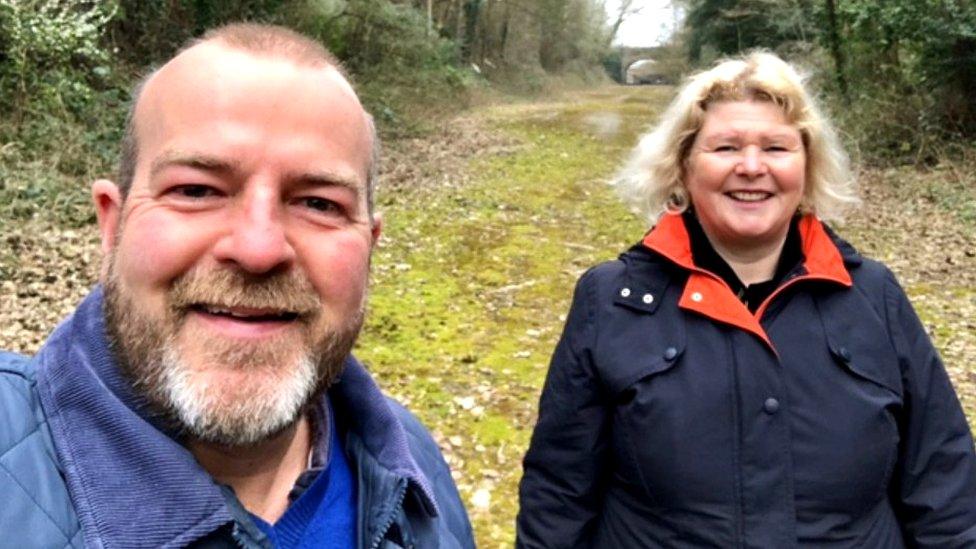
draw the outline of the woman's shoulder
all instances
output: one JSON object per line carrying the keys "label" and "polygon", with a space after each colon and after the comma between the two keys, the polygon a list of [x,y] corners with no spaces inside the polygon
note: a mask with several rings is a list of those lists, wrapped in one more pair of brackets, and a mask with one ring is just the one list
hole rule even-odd
{"label": "woman's shoulder", "polygon": [[661,264],[660,257],[641,243],[639,242],[619,254],[617,258],[597,264],[590,268],[582,275],[581,280],[591,278],[599,280],[611,279],[625,275],[629,272],[642,269],[653,269],[660,268]]}
{"label": "woman's shoulder", "polygon": [[857,288],[868,291],[874,290],[883,291],[884,286],[894,281],[894,276],[889,268],[882,262],[864,255],[851,243],[837,234],[831,227],[824,223],[824,230],[830,238],[840,254],[846,269],[851,274],[853,285]]}
{"label": "woman's shoulder", "polygon": [[582,274],[576,286],[576,299],[585,299],[590,302],[607,305],[620,305],[631,308],[645,309],[655,307],[667,286],[680,274],[668,266],[665,260],[644,246],[639,242],[622,253],[615,259],[600,263],[592,267]]}

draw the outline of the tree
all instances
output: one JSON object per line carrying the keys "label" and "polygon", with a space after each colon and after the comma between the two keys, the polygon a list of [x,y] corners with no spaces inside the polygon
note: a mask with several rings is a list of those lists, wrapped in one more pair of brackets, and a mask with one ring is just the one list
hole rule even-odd
{"label": "tree", "polygon": [[608,47],[612,44],[615,39],[621,25],[627,19],[642,12],[645,7],[643,4],[635,5],[637,0],[621,0],[617,10],[616,10],[614,20],[610,27],[606,43]]}

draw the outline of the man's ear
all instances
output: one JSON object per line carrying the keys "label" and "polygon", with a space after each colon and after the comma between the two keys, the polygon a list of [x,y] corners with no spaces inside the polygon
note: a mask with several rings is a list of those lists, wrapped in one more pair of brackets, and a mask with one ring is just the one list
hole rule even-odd
{"label": "man's ear", "polygon": [[101,240],[102,262],[102,272],[103,278],[107,271],[109,259],[112,251],[115,247],[122,210],[122,196],[119,187],[110,180],[101,179],[94,182],[91,190],[92,198],[96,212]]}
{"label": "man's ear", "polygon": [[374,212],[372,217],[371,226],[372,246],[376,245],[380,237],[382,231],[383,219],[383,215],[379,212]]}

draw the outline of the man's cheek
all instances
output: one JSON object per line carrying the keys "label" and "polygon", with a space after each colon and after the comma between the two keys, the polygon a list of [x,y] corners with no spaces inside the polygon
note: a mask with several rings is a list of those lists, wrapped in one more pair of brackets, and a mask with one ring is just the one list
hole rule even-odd
{"label": "man's cheek", "polygon": [[363,238],[343,237],[333,239],[328,244],[309,248],[310,261],[306,263],[311,271],[307,274],[319,293],[327,300],[338,300],[346,301],[351,305],[358,306],[358,301],[365,291],[369,270],[369,245]]}
{"label": "man's cheek", "polygon": [[203,239],[195,238],[191,232],[177,229],[163,228],[161,224],[143,221],[129,225],[123,232],[118,256],[119,266],[132,283],[147,285],[169,284],[173,279],[191,269],[205,252],[206,245]]}

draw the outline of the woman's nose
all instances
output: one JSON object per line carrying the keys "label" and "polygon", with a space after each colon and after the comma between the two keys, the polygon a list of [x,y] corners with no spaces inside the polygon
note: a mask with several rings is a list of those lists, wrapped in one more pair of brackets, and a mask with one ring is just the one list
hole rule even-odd
{"label": "woman's nose", "polygon": [[743,176],[752,178],[767,174],[767,167],[763,156],[762,151],[759,147],[751,146],[747,146],[742,151],[740,160],[736,167],[736,173]]}

